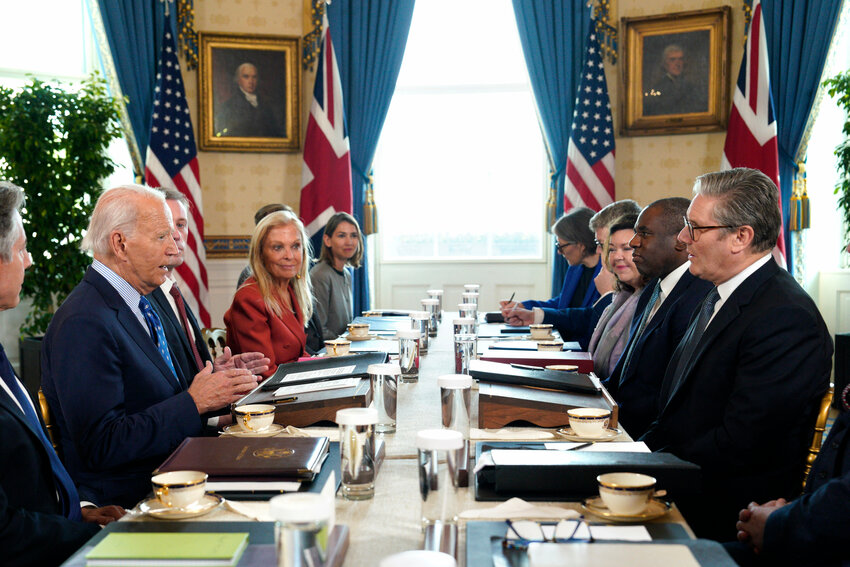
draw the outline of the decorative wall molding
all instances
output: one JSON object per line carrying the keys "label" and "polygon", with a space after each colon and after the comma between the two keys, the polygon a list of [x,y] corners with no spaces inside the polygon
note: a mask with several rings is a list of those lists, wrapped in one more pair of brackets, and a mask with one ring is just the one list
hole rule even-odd
{"label": "decorative wall molding", "polygon": [[207,235],[204,239],[204,243],[207,259],[230,258],[247,258],[249,248],[251,239],[251,235],[239,235],[235,236],[219,235]]}

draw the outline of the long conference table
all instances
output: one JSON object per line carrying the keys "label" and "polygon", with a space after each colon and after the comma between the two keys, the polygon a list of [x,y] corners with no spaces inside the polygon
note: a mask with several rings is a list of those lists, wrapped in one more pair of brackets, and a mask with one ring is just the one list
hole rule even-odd
{"label": "long conference table", "polygon": [[[437,337],[431,339],[429,351],[420,358],[420,376],[417,382],[398,384],[397,432],[383,436],[385,443],[385,458],[377,476],[374,499],[362,501],[348,501],[337,495],[335,509],[336,523],[349,526],[350,538],[344,565],[351,567],[375,567],[382,558],[398,552],[423,548],[423,533],[420,523],[421,504],[415,436],[420,429],[441,428],[440,390],[437,385],[437,376],[454,373],[454,361],[452,327],[452,313],[444,312]],[[458,490],[459,511],[493,508],[497,503],[476,501],[472,486]],[[228,522],[232,521],[245,522],[247,517],[224,506],[192,521]],[[541,441],[540,433],[552,432],[551,442],[560,440],[553,430],[509,428],[511,441],[522,440],[523,432],[529,432],[528,440]],[[240,502],[239,510],[270,521],[268,502]],[[681,525],[692,539],[693,533],[674,504],[670,512],[652,523],[675,523]],[[459,522],[458,547],[458,566],[465,566],[465,523],[462,518]],[[338,439],[337,429],[329,427],[310,427],[304,431],[315,436],[327,435],[333,442]],[[122,521],[157,522],[133,509]],[[549,502],[545,505],[581,511],[581,502]],[[476,424],[477,402],[473,392],[473,428]],[[620,440],[631,441],[624,431]],[[499,440],[496,435],[487,440]],[[595,522],[604,520],[590,518]]]}

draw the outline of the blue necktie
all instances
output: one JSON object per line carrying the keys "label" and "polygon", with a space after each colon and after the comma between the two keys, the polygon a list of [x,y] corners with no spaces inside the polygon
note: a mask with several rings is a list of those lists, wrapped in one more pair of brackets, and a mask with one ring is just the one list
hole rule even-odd
{"label": "blue necktie", "polygon": [[654,288],[647,305],[644,310],[638,327],[635,331],[634,335],[630,340],[630,345],[625,357],[624,363],[621,368],[621,377],[625,375],[630,361],[635,350],[635,345],[645,329],[649,320],[651,311],[652,311],[660,296],[661,289],[659,280]]}
{"label": "blue necktie", "polygon": [[176,379],[176,372],[174,367],[168,350],[168,346],[160,319],[153,310],[151,304],[143,295],[139,301],[139,307],[147,323],[151,337],[156,345],[160,354],[171,370],[172,374]]}
{"label": "blue necktie", "polygon": [[0,376],[7,385],[23,410],[24,416],[38,436],[48,455],[58,494],[63,515],[71,520],[82,521],[79,496],[74,484],[47,437],[35,412],[28,396],[20,387],[15,377],[14,371],[6,355],[2,345],[0,345]]}

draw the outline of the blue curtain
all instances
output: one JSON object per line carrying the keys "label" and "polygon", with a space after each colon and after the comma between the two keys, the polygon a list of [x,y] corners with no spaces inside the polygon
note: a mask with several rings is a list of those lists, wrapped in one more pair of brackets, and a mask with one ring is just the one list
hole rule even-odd
{"label": "blue curtain", "polygon": [[[375,151],[396,83],[404,52],[414,8],[414,0],[334,0],[328,7],[328,18],[340,70],[351,153],[353,192],[353,213],[359,224],[364,227],[363,209],[368,178]],[[370,307],[368,271],[365,267],[354,272],[354,315]],[[368,261],[364,253],[363,266]]]}
{"label": "blue curtain", "polygon": [[789,206],[796,166],[794,158],[802,142],[811,109],[814,102],[830,45],[841,9],[842,0],[763,0],[762,6],[769,57],[771,89],[775,107],[778,135],[780,183],[788,269],[793,273],[793,252],[789,227]]}
{"label": "blue curtain", "polygon": [[[564,2],[556,0],[512,0],[522,46],[537,106],[540,122],[553,170],[553,181],[556,187],[556,212],[563,212],[565,168],[574,104],[578,87],[583,59],[584,40],[589,27],[591,10],[584,1]],[[556,253],[553,267],[552,284],[553,296],[562,288],[567,263]]]}
{"label": "blue curtain", "polygon": [[[160,53],[165,20],[163,3],[158,1],[118,0],[97,0],[122,93],[127,97],[127,110],[135,139],[143,160],[146,154],[153,104],[157,61]],[[172,29],[176,29],[176,4],[171,6]]]}

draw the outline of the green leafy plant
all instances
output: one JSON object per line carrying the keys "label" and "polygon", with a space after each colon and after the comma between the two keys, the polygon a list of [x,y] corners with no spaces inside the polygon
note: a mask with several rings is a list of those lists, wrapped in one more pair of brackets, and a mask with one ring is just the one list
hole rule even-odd
{"label": "green leafy plant", "polygon": [[36,336],[44,333],[55,309],[82,278],[91,258],[78,249],[104,179],[114,171],[116,165],[107,157],[106,150],[111,140],[121,135],[117,101],[107,94],[105,82],[96,74],[77,85],[51,84],[35,79],[19,89],[0,88],[0,177],[25,188],[26,200],[22,215],[33,263],[23,284],[22,295],[32,299],[32,308],[21,330],[21,336]]}
{"label": "green leafy plant", "polygon": [[834,153],[838,159],[838,169],[839,177],[834,193],[839,196],[838,200],[839,206],[843,213],[845,231],[850,230],[850,69],[829,79],[824,82],[830,96],[837,99],[837,103],[845,110],[846,118],[843,126],[844,140],[835,148]]}

